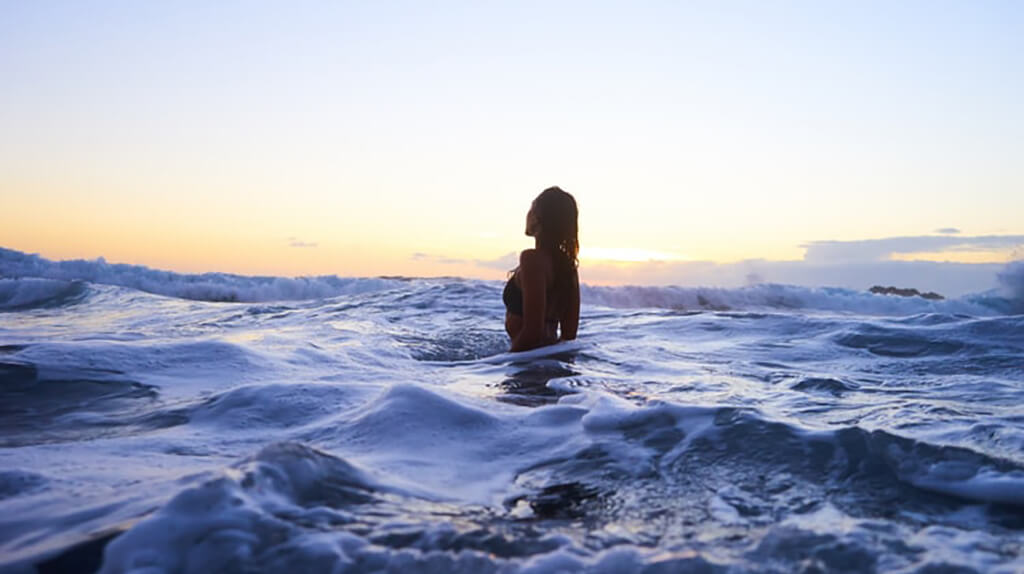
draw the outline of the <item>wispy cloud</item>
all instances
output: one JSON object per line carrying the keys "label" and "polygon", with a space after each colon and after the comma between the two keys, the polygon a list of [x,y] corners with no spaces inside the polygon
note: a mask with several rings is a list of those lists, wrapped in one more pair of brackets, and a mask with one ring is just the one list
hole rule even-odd
{"label": "wispy cloud", "polygon": [[911,236],[849,241],[814,241],[800,246],[806,249],[804,260],[809,262],[828,263],[873,262],[890,260],[897,254],[952,252],[973,252],[1004,251],[1008,253],[1024,245],[1024,235],[960,236],[938,235]]}
{"label": "wispy cloud", "polygon": [[960,229],[952,227],[946,227],[935,230],[935,233],[949,235],[955,235],[961,233]]}
{"label": "wispy cloud", "polygon": [[515,268],[518,264],[519,258],[517,253],[512,251],[494,259],[489,259],[485,260],[479,259],[474,260],[474,263],[478,266],[494,269],[504,270],[506,271]]}
{"label": "wispy cloud", "polygon": [[314,248],[318,246],[318,242],[309,242],[303,241],[296,237],[288,237],[287,239],[289,247],[296,248]]}
{"label": "wispy cloud", "polygon": [[659,285],[736,287],[761,283],[777,283],[814,287],[833,286],[857,289],[866,289],[876,284],[918,288],[927,291],[936,291],[947,296],[957,296],[967,293],[984,291],[997,286],[997,274],[1007,266],[1001,263],[965,263],[922,261],[881,261],[828,263],[800,260],[784,261],[749,260],[731,263],[693,262],[606,264],[590,264],[581,266],[581,278],[584,282],[641,285]]}
{"label": "wispy cloud", "polygon": [[518,262],[518,257],[515,252],[511,252],[494,259],[471,259],[450,257],[442,255],[420,252],[416,252],[410,255],[410,259],[416,261],[428,261],[444,265],[472,265],[492,269],[508,270],[514,268]]}
{"label": "wispy cloud", "polygon": [[450,257],[442,255],[425,253],[423,252],[415,252],[409,258],[415,261],[427,261],[444,265],[460,265],[470,263],[472,263],[472,260]]}

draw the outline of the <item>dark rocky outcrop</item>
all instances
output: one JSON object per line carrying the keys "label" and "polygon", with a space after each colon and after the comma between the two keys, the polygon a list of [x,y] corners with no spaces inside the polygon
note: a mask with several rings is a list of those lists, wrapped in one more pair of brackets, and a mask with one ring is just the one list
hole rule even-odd
{"label": "dark rocky outcrop", "polygon": [[916,296],[931,300],[944,300],[943,296],[934,292],[921,292],[914,288],[898,288],[894,286],[884,286],[875,285],[868,290],[872,293],[886,295],[896,295],[906,297]]}

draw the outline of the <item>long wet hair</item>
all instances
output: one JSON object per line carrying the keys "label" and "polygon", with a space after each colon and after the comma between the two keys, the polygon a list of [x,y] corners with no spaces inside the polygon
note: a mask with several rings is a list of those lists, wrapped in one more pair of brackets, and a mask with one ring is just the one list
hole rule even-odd
{"label": "long wet hair", "polygon": [[578,281],[577,276],[579,244],[578,239],[578,211],[576,202],[572,195],[556,186],[545,189],[533,202],[533,210],[539,224],[539,231],[536,236],[538,247],[549,254],[554,264],[553,308],[560,312],[568,307],[572,291]]}

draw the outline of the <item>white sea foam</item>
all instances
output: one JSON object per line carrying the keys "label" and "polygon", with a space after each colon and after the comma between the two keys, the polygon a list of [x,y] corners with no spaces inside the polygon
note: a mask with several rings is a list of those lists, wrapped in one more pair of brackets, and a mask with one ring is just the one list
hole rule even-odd
{"label": "white sea foam", "polygon": [[919,297],[905,297],[882,295],[842,288],[809,288],[789,285],[762,284],[741,288],[646,287],[642,286],[611,287],[597,286],[583,286],[581,296],[585,303],[617,308],[655,308],[683,310],[713,310],[820,311],[854,313],[870,315],[904,315],[922,313],[939,313],[981,315],[999,314],[1000,309],[985,304],[989,299],[974,295],[950,300],[929,300]]}
{"label": "white sea foam", "polygon": [[1024,313],[1024,260],[1012,262],[1005,269],[998,274],[998,278],[1006,300],[1009,304],[1009,312]]}
{"label": "white sea foam", "polygon": [[455,365],[462,364],[490,364],[494,365],[505,364],[527,363],[555,355],[571,355],[586,349],[585,343],[577,340],[561,341],[554,344],[526,351],[516,352],[506,352],[471,360],[457,361],[442,361],[438,363]]}
{"label": "white sea foam", "polygon": [[71,299],[85,291],[85,285],[80,282],[49,279],[32,277],[23,279],[14,279],[0,278],[0,311],[42,306],[56,304]]}
{"label": "white sea foam", "polygon": [[[0,277],[6,278],[0,285],[0,309],[29,306],[58,299],[80,282],[123,286],[157,294],[194,300],[251,302],[319,299],[376,292],[402,287],[406,281],[386,278],[346,278],[335,276],[297,277],[245,276],[221,273],[183,274],[152,269],[145,266],[107,263],[104,259],[90,260],[51,261],[38,256],[0,248]],[[791,285],[763,284],[740,288],[695,287],[582,286],[581,297],[585,304],[621,308],[653,308],[683,310],[761,310],[842,312],[875,315],[904,315],[922,313],[985,315],[1024,311],[1024,262],[1010,263],[999,277],[1002,286],[1000,290],[953,299],[936,301],[921,298],[880,295],[836,287],[809,288]]]}
{"label": "white sea foam", "polygon": [[[104,555],[104,572],[310,571],[451,572],[596,572],[840,570],[850,564],[907,572],[953,564],[984,571],[1015,572],[1024,567],[1016,549],[1024,484],[1024,430],[1020,418],[1024,316],[1000,315],[1020,268],[1009,266],[1002,292],[937,302],[834,289],[763,285],[741,289],[585,288],[580,340],[524,353],[506,353],[499,283],[469,280],[352,280],[354,295],[296,302],[220,304],[143,294],[139,285],[184,297],[190,276],[84,261],[82,271],[4,251],[0,327],[0,522],[0,570],[17,572],[56,567],[44,561]],[[268,278],[220,277],[238,298],[282,295]]]}
{"label": "white sea foam", "polygon": [[[379,291],[401,285],[402,281],[380,278],[343,278],[335,276],[300,277],[245,276],[222,273],[184,274],[152,269],[145,266],[107,263],[104,259],[86,260],[51,261],[38,256],[0,248],[0,277],[13,278],[40,278],[59,281],[80,281],[128,287],[156,294],[195,300],[248,302],[317,299]],[[40,291],[47,287],[40,283],[23,289]],[[0,290],[0,305],[4,299]]]}
{"label": "white sea foam", "polygon": [[937,464],[922,475],[909,478],[915,485],[926,489],[980,501],[1004,503],[1024,507],[1024,471],[1020,470],[1005,472],[1000,472],[990,468],[979,468],[972,466],[950,470],[951,463],[942,462]]}

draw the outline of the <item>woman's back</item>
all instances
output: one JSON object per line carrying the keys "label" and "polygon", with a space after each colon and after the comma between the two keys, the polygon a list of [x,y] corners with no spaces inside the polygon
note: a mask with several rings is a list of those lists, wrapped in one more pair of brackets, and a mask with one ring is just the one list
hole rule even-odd
{"label": "woman's back", "polygon": [[524,350],[576,337],[579,317],[579,286],[576,259],[578,249],[575,200],[570,195],[558,188],[548,188],[534,201],[527,216],[526,234],[535,237],[536,248],[524,250],[520,256],[519,266],[514,270],[503,291],[503,298],[506,308],[506,330],[512,340],[512,351]]}

